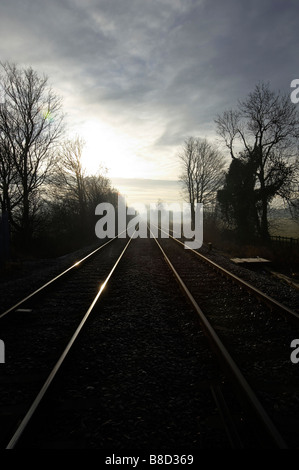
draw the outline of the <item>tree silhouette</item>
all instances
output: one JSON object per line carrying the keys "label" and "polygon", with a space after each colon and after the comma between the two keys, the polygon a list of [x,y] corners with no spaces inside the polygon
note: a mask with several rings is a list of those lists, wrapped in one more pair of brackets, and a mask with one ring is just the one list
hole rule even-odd
{"label": "tree silhouette", "polygon": [[205,139],[190,137],[185,141],[182,151],[178,154],[182,170],[180,180],[183,186],[183,190],[186,197],[191,206],[191,216],[194,223],[195,211],[195,207],[197,203],[201,203],[207,206],[213,205],[216,199],[217,191],[223,183],[225,160],[223,156]]}
{"label": "tree silhouette", "polygon": [[8,212],[10,223],[19,233],[24,247],[28,246],[32,235],[39,204],[39,190],[45,183],[51,171],[54,167],[55,155],[54,151],[63,130],[63,116],[61,112],[61,99],[56,96],[48,85],[48,78],[39,76],[32,68],[22,69],[18,68],[15,64],[5,63],[2,67],[1,81],[4,100],[0,107],[0,195],[2,209]]}
{"label": "tree silhouette", "polygon": [[298,153],[299,119],[298,112],[295,105],[291,101],[288,95],[272,92],[269,85],[263,83],[256,86],[253,92],[243,101],[239,102],[237,110],[226,111],[215,120],[218,132],[228,148],[233,161],[238,157],[238,148],[242,147],[243,156],[250,165],[246,168],[251,169],[254,180],[254,188],[257,192],[256,201],[256,213],[258,217],[255,224],[263,241],[269,239],[268,214],[269,206],[275,197],[279,196],[290,201],[294,195],[291,189],[298,176]]}

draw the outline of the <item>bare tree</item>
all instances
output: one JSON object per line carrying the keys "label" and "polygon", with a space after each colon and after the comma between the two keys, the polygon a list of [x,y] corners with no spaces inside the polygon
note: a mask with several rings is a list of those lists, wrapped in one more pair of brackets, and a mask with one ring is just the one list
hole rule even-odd
{"label": "bare tree", "polygon": [[82,160],[82,153],[86,142],[81,138],[77,136],[76,138],[64,141],[59,151],[58,171],[56,175],[55,182],[57,188],[60,196],[74,201],[76,206],[77,206],[79,215],[82,221],[84,221],[86,213],[86,183],[85,179],[86,173]]}
{"label": "bare tree", "polygon": [[58,153],[58,160],[56,173],[54,178],[52,178],[52,184],[54,188],[53,193],[54,197],[58,198],[72,204],[75,211],[79,216],[81,223],[84,223],[88,210],[90,213],[90,207],[93,214],[95,206],[101,202],[110,198],[113,191],[110,180],[104,174],[108,171],[100,165],[97,174],[87,176],[83,161],[83,152],[86,141],[78,136],[72,139],[68,139],[63,142]]}
{"label": "bare tree", "polygon": [[95,217],[95,209],[98,204],[102,202],[110,202],[116,206],[117,202],[117,192],[111,186],[110,180],[105,176],[106,170],[100,164],[96,175],[88,175],[84,166],[83,154],[85,142],[80,136],[65,140],[62,144],[58,153],[58,161],[55,175],[51,180],[50,188],[48,198],[48,218],[51,222],[50,233],[57,232],[57,226],[59,231],[58,236],[64,240],[66,235],[71,235],[73,241],[88,242],[94,237]]}
{"label": "bare tree", "polygon": [[221,186],[223,182],[225,165],[225,158],[205,139],[190,137],[186,139],[182,150],[179,154],[179,159],[181,163],[182,172],[180,176],[180,180],[183,185],[183,190],[186,197],[191,206],[192,221],[194,219],[195,207],[196,203],[202,203],[208,206],[212,206],[216,199],[217,191]]}
{"label": "bare tree", "polygon": [[217,130],[230,152],[232,159],[237,159],[241,147],[242,153],[251,162],[251,166],[255,179],[256,201],[259,218],[257,227],[261,237],[266,240],[269,236],[268,223],[268,213],[269,205],[276,196],[280,196],[291,201],[293,193],[292,188],[298,178],[298,154],[299,116],[296,107],[291,101],[288,95],[284,95],[271,91],[269,85],[263,83],[256,86],[253,92],[243,101],[239,101],[237,110],[225,111],[223,115],[216,118]]}
{"label": "bare tree", "polygon": [[48,85],[47,77],[40,77],[32,68],[20,69],[14,64],[4,63],[2,67],[2,73],[0,77],[4,100],[0,107],[0,178],[1,202],[2,208],[8,211],[11,224],[22,233],[22,238],[25,243],[31,238],[38,191],[45,182],[54,164],[54,151],[63,129],[63,116],[61,112],[61,99],[56,96]]}
{"label": "bare tree", "polygon": [[20,195],[18,196],[15,191],[16,177],[16,172],[10,155],[9,148],[9,144],[5,136],[0,133],[0,201],[2,214],[3,213],[11,214],[12,210],[17,206],[21,199]]}
{"label": "bare tree", "polygon": [[113,189],[111,186],[111,181],[105,176],[99,173],[96,175],[88,176],[85,178],[86,196],[88,206],[94,214],[94,212],[96,205],[102,202],[110,202],[111,194],[113,193]]}

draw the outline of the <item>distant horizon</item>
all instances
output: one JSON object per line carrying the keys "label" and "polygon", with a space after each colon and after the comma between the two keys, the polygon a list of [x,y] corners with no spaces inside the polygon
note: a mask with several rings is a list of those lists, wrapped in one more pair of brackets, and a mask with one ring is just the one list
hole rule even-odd
{"label": "distant horizon", "polygon": [[134,206],[134,204],[145,204],[156,203],[160,200],[163,202],[168,204],[177,202],[179,203],[188,202],[183,198],[182,191],[182,185],[179,180],[167,180],[148,178],[133,178],[111,177],[107,175],[112,184],[125,198],[128,204],[129,205]]}

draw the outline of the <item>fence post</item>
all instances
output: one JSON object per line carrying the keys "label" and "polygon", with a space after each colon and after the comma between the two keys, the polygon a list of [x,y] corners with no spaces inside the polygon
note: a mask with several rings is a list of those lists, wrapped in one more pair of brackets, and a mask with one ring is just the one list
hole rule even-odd
{"label": "fence post", "polygon": [[297,252],[299,247],[299,238],[288,237],[280,236],[276,236],[274,235],[270,237],[272,242],[272,243],[277,244],[282,247],[287,249],[292,253]]}

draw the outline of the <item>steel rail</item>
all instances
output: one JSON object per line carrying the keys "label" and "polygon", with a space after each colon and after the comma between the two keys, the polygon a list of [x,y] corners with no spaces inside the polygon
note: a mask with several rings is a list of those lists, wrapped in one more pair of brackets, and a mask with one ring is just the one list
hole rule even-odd
{"label": "steel rail", "polygon": [[[203,261],[210,265],[219,272],[235,282],[252,294],[265,304],[272,310],[275,310],[281,313],[286,314],[291,316],[291,318],[297,322],[299,321],[299,314],[295,311],[284,305],[263,292],[246,281],[237,276],[200,253],[188,247],[188,251],[193,253],[197,256]],[[184,243],[179,240],[168,233],[170,238],[185,247]],[[159,229],[165,233],[167,233],[163,230],[159,226]]]}
{"label": "steel rail", "polygon": [[43,290],[48,287],[73,269],[78,266],[103,248],[114,240],[117,239],[120,234],[124,233],[124,231],[123,231],[115,237],[111,239],[90,253],[80,260],[75,263],[64,271],[46,283],[30,294],[8,309],[1,314],[0,315],[0,319],[1,319],[13,311],[14,311],[22,305],[27,301],[32,298]]}
{"label": "steel rail", "polygon": [[230,444],[233,449],[244,449],[244,446],[242,440],[234,422],[232,415],[226,402],[224,398],[223,394],[219,385],[211,385],[210,388],[213,397],[220,414],[223,425]]}
{"label": "steel rail", "polygon": [[132,239],[131,237],[105,280],[101,285],[99,290],[72,337],[55,365],[35,399],[10,440],[6,447],[7,450],[10,450],[14,448],[21,437],[24,431],[39,405],[56,375],[66,357],[75,341],[82,329],[94,307],[113,273],[120,261],[130,243]]}
{"label": "steel rail", "polygon": [[255,414],[263,426],[266,431],[268,436],[272,439],[273,443],[277,447],[281,449],[288,449],[287,445],[260,402],[252,389],[228,351],[222,342],[214,329],[199,306],[167,256],[162,247],[152,232],[152,236],[163,255],[163,256],[187,298],[199,316],[203,328],[208,337],[216,348],[221,358],[229,369]]}

